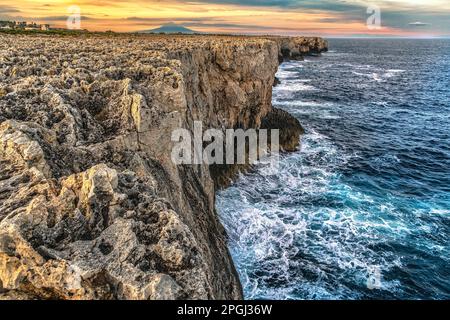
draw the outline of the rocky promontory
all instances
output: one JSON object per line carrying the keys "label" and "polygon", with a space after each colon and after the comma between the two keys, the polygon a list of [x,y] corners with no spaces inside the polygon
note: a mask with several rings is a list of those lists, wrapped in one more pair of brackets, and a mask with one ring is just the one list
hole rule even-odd
{"label": "rocky promontory", "polygon": [[279,63],[286,59],[299,59],[308,54],[318,54],[326,49],[327,43],[319,38],[200,36],[97,35],[57,36],[0,34],[0,299],[242,299],[242,289],[227,248],[227,237],[215,211],[215,175],[207,165],[175,165],[171,160],[171,132],[177,128],[192,129],[194,121],[201,121],[206,128],[282,128],[281,142],[287,151],[295,149],[302,130],[300,124],[287,113],[271,108],[272,86]]}

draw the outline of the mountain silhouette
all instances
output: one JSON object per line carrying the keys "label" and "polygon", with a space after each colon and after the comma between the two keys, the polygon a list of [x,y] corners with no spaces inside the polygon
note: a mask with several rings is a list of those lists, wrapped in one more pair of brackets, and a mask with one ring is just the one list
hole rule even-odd
{"label": "mountain silhouette", "polygon": [[173,23],[168,23],[158,28],[140,31],[142,33],[169,33],[167,34],[175,33],[192,34],[196,33],[200,33],[200,32],[187,28],[182,25],[177,24]]}

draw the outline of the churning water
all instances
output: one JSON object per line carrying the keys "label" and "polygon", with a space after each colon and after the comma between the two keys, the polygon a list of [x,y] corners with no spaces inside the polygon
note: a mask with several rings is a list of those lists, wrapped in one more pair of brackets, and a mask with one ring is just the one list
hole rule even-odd
{"label": "churning water", "polygon": [[305,61],[284,63],[277,74],[282,83],[274,89],[273,105],[288,111],[299,119],[306,130],[299,152],[282,156],[280,171],[276,174],[259,169],[238,179],[231,187],[217,194],[217,208],[230,237],[229,246],[248,299],[450,299],[450,40],[340,40],[330,40],[330,51],[319,58],[309,58]]}

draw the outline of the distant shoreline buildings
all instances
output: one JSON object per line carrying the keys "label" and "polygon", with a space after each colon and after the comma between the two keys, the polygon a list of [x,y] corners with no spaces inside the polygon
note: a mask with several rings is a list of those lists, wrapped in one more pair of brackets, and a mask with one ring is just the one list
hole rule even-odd
{"label": "distant shoreline buildings", "polygon": [[51,30],[51,28],[49,24],[38,24],[34,22],[28,23],[30,22],[22,21],[0,21],[0,29],[13,30],[35,30],[46,31]]}
{"label": "distant shoreline buildings", "polygon": [[[34,22],[18,21],[12,21],[0,20],[0,30],[15,30],[38,31],[75,31],[70,29],[57,27],[53,27],[49,24],[39,24]],[[77,31],[88,31],[86,30],[74,30]]]}

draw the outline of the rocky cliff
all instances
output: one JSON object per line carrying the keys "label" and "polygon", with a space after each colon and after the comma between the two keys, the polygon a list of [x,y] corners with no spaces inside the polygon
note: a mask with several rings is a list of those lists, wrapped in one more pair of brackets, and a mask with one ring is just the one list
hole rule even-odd
{"label": "rocky cliff", "polygon": [[0,35],[0,297],[6,299],[242,299],[242,290],[227,248],[226,235],[214,208],[214,174],[207,165],[177,166],[171,162],[171,132],[177,128],[192,128],[193,121],[201,121],[206,128],[235,128],[282,127],[282,123],[289,123],[284,132],[286,150],[295,148],[301,128],[299,124],[280,111],[272,111],[271,91],[278,65],[283,59],[297,59],[308,53],[319,53],[326,49],[326,42],[316,38],[269,38],[189,36],[124,36],[110,37],[90,35],[63,37]]}

